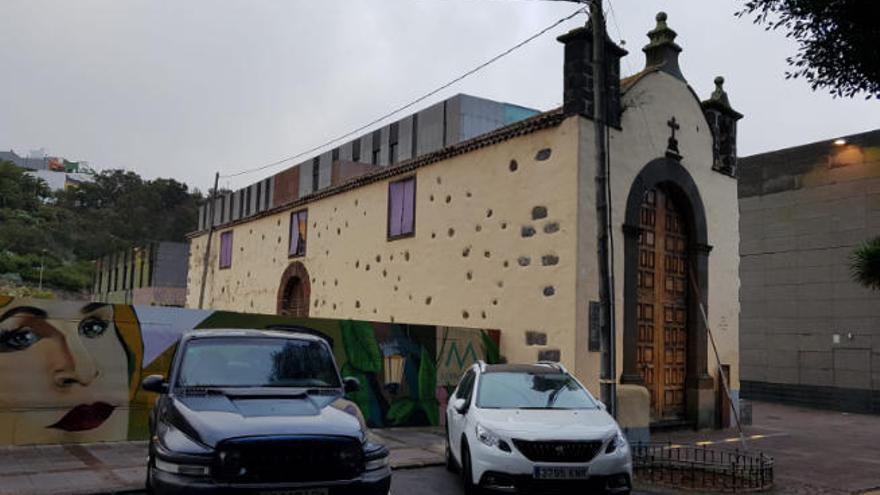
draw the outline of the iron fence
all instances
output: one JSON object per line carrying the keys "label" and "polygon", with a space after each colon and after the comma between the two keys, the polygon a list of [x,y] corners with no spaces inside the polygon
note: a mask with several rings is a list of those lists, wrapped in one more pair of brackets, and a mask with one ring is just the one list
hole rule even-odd
{"label": "iron fence", "polygon": [[651,443],[640,443],[632,446],[635,479],[644,483],[665,485],[681,489],[714,491],[719,492],[748,492],[769,490],[773,485],[774,459],[759,452],[714,447]]}

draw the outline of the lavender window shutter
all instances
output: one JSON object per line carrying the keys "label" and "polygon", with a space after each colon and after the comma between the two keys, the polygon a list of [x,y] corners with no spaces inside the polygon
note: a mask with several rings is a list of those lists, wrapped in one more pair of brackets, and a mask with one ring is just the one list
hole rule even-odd
{"label": "lavender window shutter", "polygon": [[298,251],[299,233],[299,227],[298,214],[292,214],[290,220],[290,231],[289,252],[289,256],[295,255]]}
{"label": "lavender window shutter", "polygon": [[414,179],[410,179],[402,183],[404,188],[402,212],[401,233],[404,234],[410,234],[414,232],[414,195],[415,183]]}
{"label": "lavender window shutter", "polygon": [[389,235],[393,237],[402,234],[402,223],[404,196],[404,190],[403,183],[397,182],[389,185],[390,204],[389,219]]}

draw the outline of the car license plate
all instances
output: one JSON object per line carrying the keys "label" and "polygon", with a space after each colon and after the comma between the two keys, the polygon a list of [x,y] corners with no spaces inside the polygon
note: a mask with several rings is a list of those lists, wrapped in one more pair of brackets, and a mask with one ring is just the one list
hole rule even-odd
{"label": "car license plate", "polygon": [[275,491],[264,491],[260,492],[260,495],[328,495],[328,488],[310,488],[308,489],[285,490]]}
{"label": "car license plate", "polygon": [[585,479],[589,478],[589,466],[567,467],[534,466],[534,478],[544,480],[570,480]]}

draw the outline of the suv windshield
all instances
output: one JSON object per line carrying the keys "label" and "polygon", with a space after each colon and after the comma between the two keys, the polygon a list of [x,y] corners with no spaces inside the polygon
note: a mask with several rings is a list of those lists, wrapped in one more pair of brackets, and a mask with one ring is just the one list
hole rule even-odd
{"label": "suv windshield", "polygon": [[177,382],[178,387],[341,387],[332,355],[324,344],[316,341],[266,337],[268,338],[211,338],[190,340],[186,345]]}
{"label": "suv windshield", "polygon": [[495,372],[483,374],[480,379],[477,400],[477,407],[489,409],[593,409],[598,407],[596,403],[580,385],[569,375],[562,373]]}

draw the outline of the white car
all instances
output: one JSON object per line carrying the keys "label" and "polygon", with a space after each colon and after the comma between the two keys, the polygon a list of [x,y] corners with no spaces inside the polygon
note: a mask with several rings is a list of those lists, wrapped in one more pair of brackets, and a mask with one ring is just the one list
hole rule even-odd
{"label": "white car", "polygon": [[446,413],[447,435],[447,468],[460,471],[466,493],[470,495],[487,489],[516,493],[593,493],[629,493],[632,485],[632,462],[630,449],[625,437],[602,403],[593,397],[561,364],[541,363],[529,365],[487,365],[479,361],[464,374],[449,402]]}

